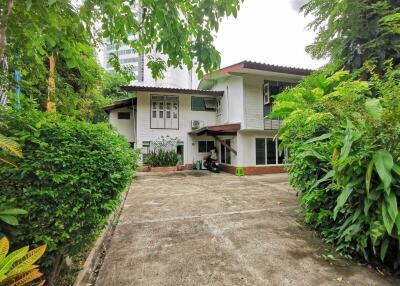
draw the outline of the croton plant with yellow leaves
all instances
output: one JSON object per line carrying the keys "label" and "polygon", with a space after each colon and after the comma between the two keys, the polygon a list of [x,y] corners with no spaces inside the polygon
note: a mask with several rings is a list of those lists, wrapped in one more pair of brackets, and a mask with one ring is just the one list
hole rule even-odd
{"label": "croton plant with yellow leaves", "polygon": [[44,254],[47,245],[43,245],[29,251],[29,245],[9,253],[10,244],[8,239],[5,237],[0,238],[0,286],[21,286],[36,282],[35,286],[42,286],[45,284],[45,280],[37,281],[44,274],[39,271],[38,265],[33,264]]}

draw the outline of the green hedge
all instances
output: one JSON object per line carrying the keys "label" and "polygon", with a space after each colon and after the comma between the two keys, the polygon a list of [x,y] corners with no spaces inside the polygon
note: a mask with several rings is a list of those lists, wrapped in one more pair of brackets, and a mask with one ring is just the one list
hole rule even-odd
{"label": "green hedge", "polygon": [[400,274],[400,91],[400,71],[389,68],[385,78],[372,73],[370,82],[355,80],[349,72],[341,71],[329,76],[319,73],[307,78],[297,87],[283,93],[277,97],[273,115],[286,118],[279,135],[290,152],[289,161],[290,165],[289,176],[290,182],[299,193],[306,223],[319,231],[325,240],[336,245],[338,251],[360,257],[377,264],[384,264]]}
{"label": "green hedge", "polygon": [[16,112],[3,109],[0,112],[0,133],[10,137],[22,145],[24,157],[16,162],[19,167],[13,169],[0,164],[1,191],[0,204],[6,202],[16,207],[26,209],[29,214],[22,218],[12,242],[21,245],[47,243],[48,249],[43,260],[45,268],[51,268],[56,257],[65,256],[73,256],[88,247],[105,224],[109,216],[116,208],[120,202],[121,194],[130,182],[138,160],[138,154],[131,149],[128,142],[106,124],[91,124],[55,114],[27,111]]}

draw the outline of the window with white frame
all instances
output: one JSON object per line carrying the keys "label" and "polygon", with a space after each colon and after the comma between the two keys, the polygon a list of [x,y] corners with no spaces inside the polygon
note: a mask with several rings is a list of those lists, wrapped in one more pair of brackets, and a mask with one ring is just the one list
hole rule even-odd
{"label": "window with white frame", "polygon": [[284,164],[284,161],[287,156],[287,150],[285,150],[281,153],[279,152],[278,147],[281,142],[272,138],[256,138],[255,142],[256,146],[256,165],[279,165]]}
{"label": "window with white frame", "polygon": [[274,99],[274,96],[282,92],[288,87],[291,87],[295,84],[291,83],[275,81],[265,81],[263,85],[263,94],[264,112],[264,116],[265,116],[269,115],[272,111],[272,107]]}
{"label": "window with white frame", "polygon": [[156,129],[179,129],[179,117],[178,96],[151,96],[151,109],[150,113],[151,119],[151,128]]}
{"label": "window with white frame", "polygon": [[263,91],[264,105],[270,104],[270,86],[269,82],[265,82],[267,83],[264,83],[263,87]]}

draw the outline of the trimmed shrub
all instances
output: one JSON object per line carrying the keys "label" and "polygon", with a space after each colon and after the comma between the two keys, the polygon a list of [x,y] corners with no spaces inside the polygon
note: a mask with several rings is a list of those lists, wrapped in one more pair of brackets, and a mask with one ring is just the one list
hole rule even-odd
{"label": "trimmed shrub", "polygon": [[87,248],[107,222],[109,216],[119,204],[122,193],[131,180],[139,154],[133,151],[126,140],[106,124],[91,124],[55,114],[32,111],[8,111],[3,108],[0,112],[0,121],[4,123],[0,127],[0,133],[13,139],[21,145],[24,157],[17,161],[18,168],[10,168],[0,165],[1,191],[0,204],[5,203],[27,210],[28,214],[21,219],[17,234],[13,239],[18,245],[46,243],[48,248],[43,261],[46,268],[57,267],[63,256],[72,256]]}

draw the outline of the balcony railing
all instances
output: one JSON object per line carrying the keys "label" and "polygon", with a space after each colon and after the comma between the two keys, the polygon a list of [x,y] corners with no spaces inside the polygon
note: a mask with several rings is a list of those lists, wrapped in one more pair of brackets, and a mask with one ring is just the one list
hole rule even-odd
{"label": "balcony railing", "polygon": [[281,129],[283,120],[279,119],[264,119],[264,129],[267,130],[276,130]]}

